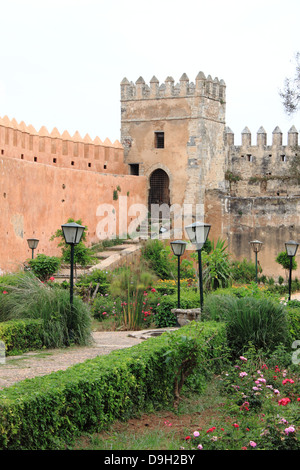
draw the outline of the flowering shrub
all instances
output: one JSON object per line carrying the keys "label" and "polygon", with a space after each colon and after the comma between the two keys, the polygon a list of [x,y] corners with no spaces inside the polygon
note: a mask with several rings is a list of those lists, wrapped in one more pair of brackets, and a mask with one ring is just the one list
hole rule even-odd
{"label": "flowering shrub", "polygon": [[117,323],[121,313],[121,301],[118,299],[114,299],[111,295],[107,294],[98,294],[95,298],[92,304],[91,309],[93,315],[98,321],[102,321],[108,318],[114,317]]}
{"label": "flowering shrub", "polygon": [[94,317],[99,321],[109,319],[114,321],[116,327],[129,327],[127,319],[134,311],[136,315],[136,322],[132,324],[132,327],[139,327],[146,328],[150,326],[153,321],[154,313],[153,307],[149,304],[148,295],[156,289],[153,289],[141,292],[137,296],[133,295],[127,299],[122,299],[114,297],[110,294],[98,294],[93,302],[91,309]]}
{"label": "flowering shrub", "polygon": [[232,449],[249,450],[257,448],[257,442],[249,437],[251,436],[250,429],[235,422],[231,424],[225,424],[222,426],[215,426],[205,429],[200,428],[192,433],[192,435],[185,436],[185,444],[182,448],[186,449],[211,450],[227,450]]}
{"label": "flowering shrub", "polygon": [[289,371],[279,366],[271,367],[262,363],[258,369],[252,361],[248,361],[245,356],[240,356],[238,363],[228,371],[222,374],[220,378],[220,385],[227,398],[226,403],[229,415],[223,426],[213,426],[207,429],[197,429],[186,437],[184,448],[204,450],[249,450],[253,449],[266,450],[300,450],[299,433],[300,379],[296,372]]}

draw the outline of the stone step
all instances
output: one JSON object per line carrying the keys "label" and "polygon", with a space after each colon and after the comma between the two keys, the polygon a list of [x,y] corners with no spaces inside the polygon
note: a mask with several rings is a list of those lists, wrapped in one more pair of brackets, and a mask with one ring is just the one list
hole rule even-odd
{"label": "stone step", "polygon": [[95,255],[97,259],[106,259],[115,254],[115,251],[102,251],[104,252],[99,252]]}
{"label": "stone step", "polygon": [[[77,278],[81,275],[90,273],[96,269],[107,269],[111,266],[115,265],[118,261],[124,257],[133,253],[140,248],[139,246],[141,239],[139,236],[138,238],[125,240],[122,244],[113,246],[101,251],[94,253],[94,255],[99,261],[94,265],[84,266],[77,266],[76,272]],[[54,276],[57,281],[61,283],[64,280],[69,280],[70,276],[70,266],[63,264],[58,273]],[[75,277],[75,270],[74,275]]]}
{"label": "stone step", "polygon": [[109,251],[114,251],[112,252],[121,251],[128,248],[128,244],[124,244],[120,245],[117,245],[109,247]]}

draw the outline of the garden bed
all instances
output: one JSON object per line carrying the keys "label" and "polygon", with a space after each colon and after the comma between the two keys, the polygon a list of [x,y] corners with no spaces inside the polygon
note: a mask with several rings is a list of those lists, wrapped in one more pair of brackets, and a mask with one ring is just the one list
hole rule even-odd
{"label": "garden bed", "polygon": [[224,327],[221,323],[208,323],[204,325],[196,323],[171,333],[167,333],[142,343],[129,349],[114,351],[109,355],[99,357],[71,367],[65,371],[56,372],[46,376],[23,381],[0,392],[0,449],[60,449],[81,433],[100,430],[116,419],[126,419],[138,413],[168,406],[173,403],[180,390],[179,370],[184,373],[183,365],[194,365],[188,373],[206,374],[208,369],[206,361],[220,356],[220,351],[226,341]]}

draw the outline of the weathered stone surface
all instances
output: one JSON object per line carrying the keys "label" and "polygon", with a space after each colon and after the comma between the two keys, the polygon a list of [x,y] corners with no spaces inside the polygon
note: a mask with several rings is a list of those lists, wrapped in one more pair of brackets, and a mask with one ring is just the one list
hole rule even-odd
{"label": "weathered stone surface", "polygon": [[199,308],[195,308],[193,309],[172,309],[171,312],[176,316],[179,326],[183,326],[187,324],[192,321],[196,321],[200,319],[201,313],[201,309]]}

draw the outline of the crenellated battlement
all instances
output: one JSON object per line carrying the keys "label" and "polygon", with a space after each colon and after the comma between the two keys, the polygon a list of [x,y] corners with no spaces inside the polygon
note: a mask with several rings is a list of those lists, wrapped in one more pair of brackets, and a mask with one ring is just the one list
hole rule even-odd
{"label": "crenellated battlement", "polygon": [[251,142],[251,133],[248,127],[245,127],[241,135],[242,141],[240,146],[234,145],[234,135],[230,128],[225,129],[228,159],[227,172],[227,177],[230,184],[230,195],[236,197],[263,196],[276,197],[281,196],[285,197],[299,194],[299,186],[297,176],[292,168],[298,153],[298,131],[293,125],[287,133],[287,144],[283,146],[283,133],[277,125],[272,133],[272,140],[271,145],[267,145],[267,133],[263,127],[259,128],[256,135],[256,145]]}
{"label": "crenellated battlement", "polygon": [[0,126],[8,128],[15,130],[35,136],[44,137],[48,137],[54,139],[68,140],[68,141],[100,145],[107,147],[122,148],[122,146],[117,139],[113,144],[107,137],[104,142],[97,136],[93,141],[87,133],[83,139],[77,130],[72,137],[66,130],[61,135],[55,127],[50,134],[45,126],[42,126],[38,132],[32,125],[26,125],[24,121],[18,123],[14,118],[10,120],[7,115],[2,118],[0,116]]}
{"label": "crenellated battlement", "polygon": [[[298,132],[294,124],[290,129],[287,134],[287,147],[294,148],[298,146]],[[280,128],[277,125],[272,133],[272,142],[271,147],[283,147],[283,134]],[[252,136],[251,132],[248,127],[245,127],[241,134],[241,147],[255,147],[252,143]],[[258,130],[256,136],[256,147],[263,147],[267,147],[267,134],[262,125]],[[234,146],[234,134],[232,130],[228,127],[226,127],[225,130],[226,143],[230,146]]]}
{"label": "crenellated battlement", "polygon": [[203,72],[199,72],[195,80],[195,83],[189,81],[188,76],[184,73],[180,78],[179,83],[175,84],[174,78],[169,75],[161,85],[158,80],[154,75],[151,79],[149,85],[145,83],[143,77],[139,77],[135,84],[133,82],[129,82],[126,76],[121,83],[121,101],[132,100],[138,100],[164,98],[173,98],[201,96],[219,101],[223,103],[226,99],[226,85],[223,79],[219,80],[217,77],[213,80],[209,74],[206,78]]}
{"label": "crenellated battlement", "polygon": [[38,132],[32,125],[26,125],[23,121],[19,123],[14,119],[10,120],[6,115],[4,118],[0,118],[0,152],[3,156],[68,168],[118,174],[128,174],[127,165],[124,164],[124,156],[123,147],[117,139],[113,144],[107,137],[103,143],[98,136],[93,141],[87,133],[83,139],[77,130],[72,137],[66,130],[61,135],[56,127],[50,133],[44,125]]}

